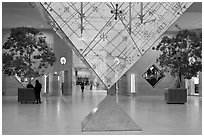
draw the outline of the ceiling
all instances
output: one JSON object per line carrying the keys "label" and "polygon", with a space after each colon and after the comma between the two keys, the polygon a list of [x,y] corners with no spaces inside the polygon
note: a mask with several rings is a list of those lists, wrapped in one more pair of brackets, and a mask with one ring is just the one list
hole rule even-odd
{"label": "ceiling", "polygon": [[202,3],[200,2],[195,2],[195,4],[194,2],[181,17],[174,23],[172,25],[168,30],[169,31],[179,31],[177,30],[179,29],[174,26],[177,25],[182,29],[189,29],[187,30],[196,29],[201,29],[202,27]]}
{"label": "ceiling", "polygon": [[[46,29],[50,29],[50,27],[46,22],[46,21],[36,8],[33,8],[33,5],[28,2],[2,2],[2,27],[5,28],[10,28],[18,26],[27,26],[29,25],[33,27]],[[174,31],[179,30],[175,27],[175,23],[176,24],[183,29],[198,29],[202,28],[202,3],[200,2],[196,2],[191,5],[191,6],[168,30],[169,31]]]}
{"label": "ceiling", "polygon": [[46,22],[46,21],[36,8],[33,8],[33,6],[31,3],[27,2],[3,2],[2,5],[2,27],[5,28],[10,28],[20,26],[30,26],[41,29],[50,29],[49,25]]}

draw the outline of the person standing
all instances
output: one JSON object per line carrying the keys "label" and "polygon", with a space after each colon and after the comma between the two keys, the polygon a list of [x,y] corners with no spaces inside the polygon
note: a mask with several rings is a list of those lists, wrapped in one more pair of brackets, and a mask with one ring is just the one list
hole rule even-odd
{"label": "person standing", "polygon": [[30,82],[27,86],[27,88],[34,88],[32,84]]}
{"label": "person standing", "polygon": [[81,85],[82,94],[84,91],[84,82],[82,81],[80,85]]}
{"label": "person standing", "polygon": [[41,103],[40,93],[42,88],[42,87],[41,83],[37,80],[36,79],[35,86],[35,92],[36,96],[37,104],[40,103]]}
{"label": "person standing", "polygon": [[93,86],[93,81],[91,81],[90,84],[90,90],[92,90]]}

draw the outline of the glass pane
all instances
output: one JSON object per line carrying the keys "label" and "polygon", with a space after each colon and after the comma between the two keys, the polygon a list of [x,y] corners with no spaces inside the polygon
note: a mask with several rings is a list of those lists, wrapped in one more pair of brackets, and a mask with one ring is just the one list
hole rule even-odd
{"label": "glass pane", "polygon": [[179,17],[192,3],[190,2],[116,2],[64,2],[42,2],[41,4],[45,11],[45,16],[48,22],[60,37],[75,51],[78,56],[81,56],[82,60],[88,67],[92,68],[97,75],[109,89],[132,65],[134,65],[159,38]]}

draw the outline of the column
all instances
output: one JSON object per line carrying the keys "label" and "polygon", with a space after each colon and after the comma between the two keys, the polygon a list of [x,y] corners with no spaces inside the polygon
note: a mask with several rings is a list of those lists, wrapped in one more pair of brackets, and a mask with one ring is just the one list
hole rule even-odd
{"label": "column", "polygon": [[185,79],[185,87],[187,90],[187,95],[191,95],[191,83],[190,79]]}
{"label": "column", "polygon": [[2,95],[6,95],[7,91],[7,81],[6,76],[2,71]]}
{"label": "column", "polygon": [[118,94],[123,95],[130,95],[130,90],[128,89],[131,89],[127,87],[131,84],[128,84],[128,78],[127,74],[124,74],[120,79],[118,83]]}
{"label": "column", "polygon": [[116,84],[114,84],[111,88],[107,90],[107,95],[115,96],[116,94]]}
{"label": "column", "polygon": [[63,95],[72,95],[72,72],[71,68],[68,72],[67,70],[65,71],[64,72],[64,80],[63,91]]}
{"label": "column", "polygon": [[46,78],[46,93],[49,93],[49,74]]}
{"label": "column", "polygon": [[199,72],[199,86],[198,84],[199,88],[198,86],[199,90],[199,96],[202,97],[202,72]]}
{"label": "column", "polygon": [[46,83],[45,85],[46,80],[46,76],[44,74],[41,78],[41,83],[42,85],[41,94],[47,93],[45,92],[46,88]]}
{"label": "column", "polygon": [[58,86],[58,75],[57,74],[53,74],[53,73],[49,75],[49,95],[56,96],[54,95],[59,95]]}

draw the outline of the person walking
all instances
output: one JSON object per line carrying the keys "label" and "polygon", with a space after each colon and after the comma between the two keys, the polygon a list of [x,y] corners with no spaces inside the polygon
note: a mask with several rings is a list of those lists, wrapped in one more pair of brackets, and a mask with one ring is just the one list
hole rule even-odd
{"label": "person walking", "polygon": [[35,93],[37,102],[37,104],[42,102],[41,101],[40,94],[42,87],[41,83],[37,80],[36,79],[35,86]]}
{"label": "person walking", "polygon": [[93,81],[91,81],[90,84],[90,90],[92,90],[93,86]]}

